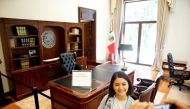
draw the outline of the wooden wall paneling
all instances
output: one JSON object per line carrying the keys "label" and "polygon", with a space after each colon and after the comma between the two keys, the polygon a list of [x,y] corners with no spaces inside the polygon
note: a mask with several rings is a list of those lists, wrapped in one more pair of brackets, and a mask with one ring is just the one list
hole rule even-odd
{"label": "wooden wall paneling", "polygon": [[[41,90],[46,89],[48,81],[58,78],[65,75],[60,69],[60,64],[59,60],[51,62],[43,62],[43,60],[59,57],[60,53],[68,52],[72,52],[76,51],[79,57],[80,62],[86,66],[86,57],[84,57],[84,50],[85,46],[88,46],[83,43],[88,40],[84,39],[85,34],[84,28],[84,24],[80,23],[70,23],[62,22],[44,21],[36,20],[16,19],[4,18],[0,18],[0,32],[2,41],[4,57],[5,57],[6,69],[8,72],[8,74],[11,74],[13,78],[28,85],[32,87],[37,87]],[[42,33],[45,31],[51,31],[55,34],[56,40],[55,45],[51,48],[45,48],[42,44]],[[24,87],[14,82],[13,81],[15,92],[16,98],[19,99],[29,94],[31,94],[31,90]],[[78,43],[78,48],[72,50],[68,50],[68,43],[74,43]],[[27,58],[29,61],[29,65],[30,66],[24,67],[21,66],[21,60]],[[34,37],[35,41],[35,45],[30,45],[30,41],[27,40]],[[72,34],[73,28],[77,28],[79,30],[79,34]],[[30,55],[28,51],[35,49],[37,53],[34,55]],[[18,30],[22,32],[26,32],[26,34],[18,34]],[[74,37],[74,41],[70,42],[70,37]],[[17,30],[18,26],[22,28]],[[23,38],[26,41],[22,42]],[[13,38],[13,43],[11,42]],[[28,63],[28,62],[24,63],[24,64]],[[79,39],[76,38],[79,37]],[[24,58],[23,56],[24,53]]]}
{"label": "wooden wall paneling", "polygon": [[[60,22],[39,22],[40,30],[39,36],[41,48],[42,60],[45,60],[53,58],[59,57],[60,53],[65,52],[66,52],[65,41],[65,24]],[[51,31],[55,34],[56,40],[56,44],[51,48],[45,48],[42,44],[42,35],[44,31]]]}
{"label": "wooden wall paneling", "polygon": [[87,55],[87,59],[88,63],[96,62],[96,10],[91,9],[82,7],[79,7],[78,10],[79,22],[84,24],[84,29],[85,33],[84,37],[85,41],[83,42],[85,42],[85,46],[84,49],[85,47],[84,53],[86,57]]}

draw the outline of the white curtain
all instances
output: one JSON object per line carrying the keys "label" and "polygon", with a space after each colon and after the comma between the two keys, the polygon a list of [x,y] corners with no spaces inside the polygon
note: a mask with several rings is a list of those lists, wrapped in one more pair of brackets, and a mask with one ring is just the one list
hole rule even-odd
{"label": "white curtain", "polygon": [[124,24],[123,26],[124,20],[124,0],[112,0],[114,1],[110,0],[113,2],[111,3],[116,3],[111,5],[114,7],[111,9],[113,12],[111,16],[112,16],[113,29],[115,36],[115,46],[116,50],[115,53],[116,51],[115,55],[116,53],[115,57],[115,61],[118,61],[119,60],[118,49],[119,42],[120,38],[123,34],[122,29],[123,31]]}
{"label": "white curtain", "polygon": [[158,12],[157,27],[157,31],[156,46],[156,54],[153,65],[152,66],[152,70],[158,70],[162,69],[162,55],[164,42],[166,29],[167,29],[166,27],[169,14],[170,8],[174,8],[175,0],[158,0]]}

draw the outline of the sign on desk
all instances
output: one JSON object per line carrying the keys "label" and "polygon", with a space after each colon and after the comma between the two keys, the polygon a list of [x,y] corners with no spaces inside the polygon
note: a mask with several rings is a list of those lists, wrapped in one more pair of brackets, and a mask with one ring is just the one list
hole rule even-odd
{"label": "sign on desk", "polygon": [[92,83],[92,71],[90,70],[72,70],[72,86],[84,86],[91,87]]}

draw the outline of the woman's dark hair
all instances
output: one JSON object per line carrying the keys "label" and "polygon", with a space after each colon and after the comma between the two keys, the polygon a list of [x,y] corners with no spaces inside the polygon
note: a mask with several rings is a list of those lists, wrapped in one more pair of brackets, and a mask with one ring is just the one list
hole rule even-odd
{"label": "woman's dark hair", "polygon": [[110,97],[114,97],[115,93],[114,89],[113,88],[113,84],[115,80],[115,79],[120,78],[121,78],[125,79],[128,83],[129,87],[128,88],[128,93],[127,91],[126,95],[133,95],[133,86],[127,74],[126,74],[122,71],[118,71],[116,72],[112,75],[112,76],[109,87],[109,92],[108,97],[106,101],[107,103],[107,101]]}

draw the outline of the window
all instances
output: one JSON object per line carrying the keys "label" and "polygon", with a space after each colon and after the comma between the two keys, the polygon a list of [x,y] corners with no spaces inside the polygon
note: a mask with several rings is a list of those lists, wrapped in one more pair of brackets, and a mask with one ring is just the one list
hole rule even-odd
{"label": "window", "polygon": [[157,0],[150,0],[146,1],[130,2],[125,2],[125,12],[124,31],[124,36],[121,41],[121,43],[128,44],[132,44],[133,50],[134,51],[127,51],[123,52],[123,58],[126,58],[127,62],[138,63],[136,64],[152,65],[154,60],[155,54],[156,33],[157,27],[157,21],[156,23],[157,17]]}

